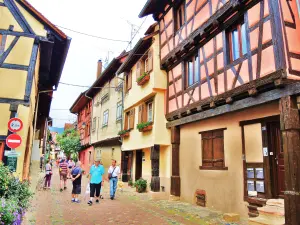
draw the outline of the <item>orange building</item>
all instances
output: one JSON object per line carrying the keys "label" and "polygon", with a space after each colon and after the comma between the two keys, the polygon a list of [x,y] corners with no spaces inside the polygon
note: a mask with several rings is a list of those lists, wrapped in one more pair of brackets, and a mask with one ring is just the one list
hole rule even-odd
{"label": "orange building", "polygon": [[[258,207],[268,204],[269,198],[281,203],[284,197],[286,224],[297,224],[300,220],[300,215],[294,212],[300,211],[300,174],[299,115],[296,103],[300,90],[298,81],[300,77],[300,9],[299,0],[238,0],[206,0],[166,1],[148,0],[141,12],[140,17],[152,14],[154,19],[159,23],[161,67],[167,71],[168,85],[167,103],[166,108],[167,127],[171,129],[172,161],[171,194],[184,200],[227,212],[236,212],[253,217],[258,216]],[[260,221],[260,217],[251,220]],[[283,207],[280,212],[284,213]]]}

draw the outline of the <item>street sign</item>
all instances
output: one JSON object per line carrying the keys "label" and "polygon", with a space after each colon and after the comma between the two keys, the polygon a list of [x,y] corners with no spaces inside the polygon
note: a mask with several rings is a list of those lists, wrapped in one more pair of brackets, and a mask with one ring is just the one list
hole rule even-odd
{"label": "street sign", "polygon": [[16,157],[8,157],[7,160],[7,166],[11,172],[16,172],[17,166],[17,162],[18,158]]}
{"label": "street sign", "polygon": [[22,154],[18,152],[17,152],[14,150],[5,150],[5,154],[4,155],[8,157],[18,157]]}
{"label": "street sign", "polygon": [[22,120],[21,120],[18,118],[11,118],[8,123],[8,129],[12,132],[16,132],[20,131],[23,127],[23,124]]}
{"label": "street sign", "polygon": [[9,148],[14,149],[20,146],[22,142],[22,137],[21,139],[20,135],[16,134],[13,134],[9,135],[6,139],[6,144]]}

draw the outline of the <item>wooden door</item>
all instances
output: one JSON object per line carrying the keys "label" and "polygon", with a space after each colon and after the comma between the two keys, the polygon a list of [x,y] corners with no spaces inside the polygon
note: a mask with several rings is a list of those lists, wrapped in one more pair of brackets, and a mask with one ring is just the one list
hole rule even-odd
{"label": "wooden door", "polygon": [[124,182],[128,182],[131,178],[132,159],[133,152],[131,151],[126,151],[121,153],[122,155],[121,165],[122,175],[122,181]]}
{"label": "wooden door", "polygon": [[271,162],[270,162],[272,170],[272,183],[273,191],[272,189],[273,197],[278,198],[283,198],[284,196],[285,185],[284,181],[285,179],[284,175],[285,171],[284,164],[284,157],[281,139],[280,123],[279,122],[272,122],[268,123],[268,132],[270,151],[269,149],[269,154]]}
{"label": "wooden door", "polygon": [[137,152],[136,150],[136,167],[135,180],[137,180],[141,178],[142,176],[142,150],[138,150]]}

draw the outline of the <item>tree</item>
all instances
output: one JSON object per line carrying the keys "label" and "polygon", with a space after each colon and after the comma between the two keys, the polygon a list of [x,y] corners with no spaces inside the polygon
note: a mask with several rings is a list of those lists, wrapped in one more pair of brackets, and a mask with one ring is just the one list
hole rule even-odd
{"label": "tree", "polygon": [[80,137],[78,133],[75,129],[67,129],[69,130],[65,130],[62,134],[57,136],[57,141],[59,144],[61,150],[63,150],[67,157],[74,157],[75,155],[76,159],[81,148],[80,139]]}

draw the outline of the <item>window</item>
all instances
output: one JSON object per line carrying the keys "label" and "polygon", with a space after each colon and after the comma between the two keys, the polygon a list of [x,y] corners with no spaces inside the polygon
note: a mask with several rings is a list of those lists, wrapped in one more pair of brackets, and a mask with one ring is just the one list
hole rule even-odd
{"label": "window", "polygon": [[203,132],[200,132],[200,133],[202,137],[202,165],[199,169],[228,169],[225,167],[224,156],[224,130],[226,129],[220,129],[216,130]]}
{"label": "window", "polygon": [[125,113],[125,118],[124,129],[126,130],[130,129],[134,129],[135,112],[135,108],[134,108],[129,111]]}
{"label": "window", "polygon": [[141,103],[143,104],[139,105],[138,118],[138,123],[147,122],[153,122],[153,100],[152,100],[145,103]]}
{"label": "window", "polygon": [[200,76],[200,71],[199,73],[200,65],[198,54],[194,56],[187,61],[185,62],[186,80],[186,87],[188,87],[198,82],[199,82]]}
{"label": "window", "polygon": [[244,23],[243,23],[236,26],[235,26],[227,31],[227,46],[229,51],[228,52],[228,62],[230,63],[241,57],[247,53],[247,49],[248,45],[246,37],[246,28]]}
{"label": "window", "polygon": [[117,110],[116,121],[120,121],[122,118],[122,101],[121,101],[117,103]]}
{"label": "window", "polygon": [[185,2],[184,0],[181,4],[174,8],[174,12],[175,28],[175,33],[178,30],[184,25],[185,21]]}
{"label": "window", "polygon": [[296,0],[296,2],[298,10],[298,15],[300,19],[300,0]]}
{"label": "window", "polygon": [[126,93],[131,89],[132,85],[132,71],[131,71],[127,74],[126,79],[126,84],[125,91]]}
{"label": "window", "polygon": [[93,133],[96,129],[96,117],[93,118],[92,127],[92,131]]}
{"label": "window", "polygon": [[108,126],[108,122],[109,110],[105,110],[103,114],[103,120],[102,127]]}
{"label": "window", "polygon": [[153,122],[153,102],[149,102],[147,105],[147,118],[148,122]]}
{"label": "window", "polygon": [[137,62],[136,67],[136,79],[137,79],[145,73],[150,73],[153,69],[153,51],[151,48],[149,51],[145,53],[141,59]]}

